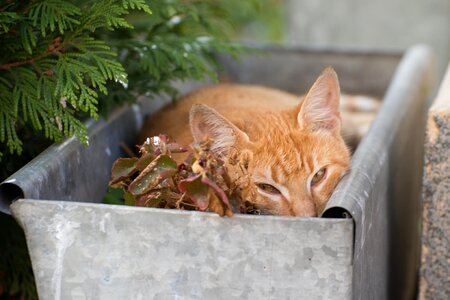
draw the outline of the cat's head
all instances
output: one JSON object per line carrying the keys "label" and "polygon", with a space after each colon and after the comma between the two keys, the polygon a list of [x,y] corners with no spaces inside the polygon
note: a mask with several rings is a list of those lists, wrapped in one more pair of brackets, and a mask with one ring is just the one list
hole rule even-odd
{"label": "cat's head", "polygon": [[198,104],[191,109],[190,119],[191,131],[196,142],[208,136],[213,140],[212,150],[225,157],[236,156],[246,165],[251,181],[245,192],[263,213],[276,215],[317,216],[322,212],[335,187],[348,168],[350,159],[350,153],[340,134],[341,121],[339,111],[340,88],[336,74],[332,68],[327,68],[318,78],[304,98],[299,104],[287,111],[256,114],[248,128],[240,129],[216,111],[206,105]]}

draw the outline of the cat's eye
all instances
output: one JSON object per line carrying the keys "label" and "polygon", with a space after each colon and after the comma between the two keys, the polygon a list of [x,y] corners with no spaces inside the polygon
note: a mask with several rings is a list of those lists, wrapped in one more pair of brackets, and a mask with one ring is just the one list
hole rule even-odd
{"label": "cat's eye", "polygon": [[317,185],[319,183],[325,178],[326,173],[327,169],[326,168],[322,168],[315,174],[314,175],[311,181],[311,186]]}
{"label": "cat's eye", "polygon": [[256,184],[258,188],[259,189],[264,192],[270,194],[274,195],[278,195],[282,193],[279,190],[273,186],[269,184],[263,183],[260,183]]}

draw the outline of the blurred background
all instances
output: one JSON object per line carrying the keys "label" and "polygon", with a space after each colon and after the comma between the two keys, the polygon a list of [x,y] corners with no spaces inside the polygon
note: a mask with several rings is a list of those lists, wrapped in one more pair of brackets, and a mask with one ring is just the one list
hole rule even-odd
{"label": "blurred background", "polygon": [[365,0],[361,1],[349,0],[332,1],[320,0],[262,0],[257,7],[260,16],[254,19],[246,17],[245,13],[236,15],[236,20],[240,27],[238,33],[243,40],[272,42],[310,47],[329,48],[354,48],[372,50],[404,50],[412,45],[420,43],[429,45],[433,50],[437,58],[435,63],[441,77],[444,73],[450,57],[450,0],[401,0],[393,1],[385,0],[373,1]]}
{"label": "blurred background", "polygon": [[[233,41],[241,41],[255,43],[271,43],[316,48],[351,49],[360,49],[386,51],[402,51],[412,45],[420,43],[430,45],[436,56],[436,66],[439,75],[438,82],[442,78],[450,57],[450,0],[399,0],[395,1],[383,0],[376,1],[364,0],[344,0],[336,1],[314,0],[209,0],[210,5],[218,11],[210,16],[216,18],[223,17],[219,30]],[[0,299],[37,299],[30,264],[27,256],[26,245],[18,227],[10,216],[0,215]],[[44,138],[32,132],[22,137],[25,142],[25,154],[4,159],[1,166],[1,181],[11,174],[49,144]],[[14,1],[8,0],[4,1],[0,0],[0,12]],[[164,0],[166,1],[155,0],[146,2],[161,5],[176,1]],[[197,5],[200,1],[181,1],[186,3],[191,2]],[[37,142],[33,141],[37,137],[41,138]]]}

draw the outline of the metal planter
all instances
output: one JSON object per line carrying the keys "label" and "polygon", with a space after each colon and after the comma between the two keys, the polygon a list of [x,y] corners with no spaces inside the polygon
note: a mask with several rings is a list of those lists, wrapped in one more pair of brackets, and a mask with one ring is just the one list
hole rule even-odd
{"label": "metal planter", "polygon": [[[269,48],[270,56],[244,56],[239,64],[223,58],[226,76],[232,81],[263,84],[298,93],[304,92],[324,66],[333,65],[338,72],[343,90],[348,93],[365,93],[383,97],[384,103],[371,129],[354,154],[351,170],[335,191],[322,218],[305,218],[237,215],[229,219],[206,213],[105,205],[99,203],[106,189],[112,163],[121,154],[119,142],[133,143],[145,114],[156,111],[168,101],[160,100],[120,109],[107,120],[90,124],[90,148],[83,147],[72,139],[51,147],[0,185],[1,208],[3,212],[12,213],[25,231],[40,299],[225,299],[381,299],[413,290],[418,248],[419,193],[420,187],[424,119],[431,82],[431,54],[425,46],[415,46],[403,54],[303,49]],[[193,89],[189,83],[183,90]]]}

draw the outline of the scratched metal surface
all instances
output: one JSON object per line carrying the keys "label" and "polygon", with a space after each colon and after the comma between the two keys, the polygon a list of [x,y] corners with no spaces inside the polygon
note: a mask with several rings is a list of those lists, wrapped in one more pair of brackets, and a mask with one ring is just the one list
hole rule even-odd
{"label": "scratched metal surface", "polygon": [[[427,55],[423,49],[415,48],[406,55],[389,88],[385,100],[395,104],[384,105],[382,114],[353,158],[351,173],[342,182],[333,196],[326,215],[340,217],[343,210],[351,212],[354,220],[255,217],[243,216],[225,220],[208,214],[177,212],[83,203],[78,202],[100,202],[108,180],[111,163],[121,153],[118,142],[132,143],[145,112],[155,111],[167,102],[161,101],[119,111],[107,121],[92,125],[90,147],[85,149],[73,140],[52,147],[0,186],[1,210],[8,213],[11,201],[17,198],[40,199],[16,201],[13,207],[14,215],[25,228],[34,270],[38,280],[39,293],[42,299],[93,299],[90,290],[99,291],[107,299],[124,299],[125,294],[108,292],[123,288],[122,293],[132,293],[139,285],[150,294],[136,294],[137,299],[160,292],[161,299],[175,299],[177,295],[190,292],[190,298],[213,295],[249,298],[269,298],[273,295],[294,299],[313,299],[317,295],[330,295],[330,299],[383,299],[389,294],[387,264],[396,257],[388,255],[392,242],[388,227],[396,225],[390,221],[395,216],[403,217],[401,209],[409,209],[409,202],[395,200],[396,204],[388,203],[394,194],[404,192],[404,185],[417,177],[420,171],[406,168],[410,155],[401,156],[394,144],[396,140],[414,154],[410,167],[417,166],[417,158],[420,148],[410,134],[400,137],[410,125],[420,129],[421,123],[416,120],[421,111],[415,105],[424,99],[417,95],[417,90],[426,91],[423,64]],[[300,93],[304,92],[325,65],[334,65],[339,73],[343,92],[364,93],[382,96],[388,87],[400,58],[398,54],[274,48],[269,56],[243,57],[240,64],[231,63],[225,57],[227,77],[234,81],[264,84]],[[201,246],[202,255],[218,258],[214,260],[186,260],[186,253],[176,250],[181,242],[187,250],[189,244]],[[167,262],[178,254],[176,261],[179,268],[168,277],[163,266],[154,266],[159,262]],[[303,264],[312,249],[313,256],[327,261],[326,266],[317,261],[313,268]],[[266,258],[258,263],[253,261],[252,251],[261,251]],[[279,248],[271,258],[262,240]],[[405,195],[414,201],[412,212],[416,209],[416,190],[412,188]],[[151,284],[139,278],[152,278],[155,268],[162,272]],[[264,268],[267,259],[276,265],[268,275]],[[124,256],[114,247],[126,240]],[[120,279],[111,284],[110,280],[114,270],[120,273]],[[296,278],[310,277],[324,280],[309,280],[299,283]],[[245,269],[241,264],[229,269],[234,260],[244,261]],[[273,290],[262,287],[271,277]],[[336,247],[336,252],[324,251],[323,245]],[[97,274],[91,286],[86,278],[91,274]],[[395,267],[393,273],[403,276],[404,269]],[[106,235],[102,226],[106,222],[112,226]],[[414,214],[407,217],[409,226],[416,221]],[[231,239],[229,233],[239,229],[245,229]],[[207,263],[205,274],[197,269],[203,263]],[[414,242],[409,233],[399,239]],[[288,254],[296,256],[301,263],[296,264]],[[229,242],[226,247],[220,243],[226,236]],[[213,270],[224,272],[222,277],[215,276]],[[167,231],[154,229],[167,227],[178,232]],[[67,290],[73,293],[65,297],[60,296]],[[394,159],[402,162],[398,171]],[[204,280],[200,285],[192,285],[198,279]],[[243,273],[251,284],[240,279]],[[148,247],[152,252],[156,256],[147,256]],[[133,270],[140,270],[141,277],[135,275]],[[381,134],[383,130],[394,132],[387,135]],[[140,256],[146,263],[136,260],[136,255]],[[399,173],[404,180],[394,179]],[[186,264],[190,266],[191,273],[184,268]],[[63,265],[54,262],[56,256]],[[356,234],[353,245],[353,226]],[[145,240],[149,246],[139,244]],[[226,290],[222,287],[239,287]],[[204,232],[211,228],[211,235]],[[61,201],[48,202],[41,199]],[[386,144],[387,150],[379,145]],[[397,124],[391,129],[388,125]]]}
{"label": "scratched metal surface", "polygon": [[248,216],[243,215],[225,218],[209,213],[113,206],[98,204],[27,200],[17,200],[12,206],[13,213],[25,231],[35,273],[40,299],[307,299],[351,299],[353,235],[353,222],[349,219],[336,219]]}
{"label": "scratched metal surface", "polygon": [[0,208],[2,212],[9,213],[9,203],[17,198],[27,198],[72,201],[90,201],[87,195],[91,195],[91,199],[101,199],[107,185],[110,174],[109,168],[117,157],[122,154],[119,146],[119,142],[131,143],[136,137],[136,132],[140,126],[135,109],[127,107],[117,111],[110,117],[109,122],[102,120],[96,123],[89,123],[90,131],[90,148],[83,146],[73,138],[68,139],[62,143],[51,146],[33,160],[2,183],[0,187]]}
{"label": "scratched metal surface", "polygon": [[383,104],[373,125],[359,146],[352,159],[352,166],[350,172],[340,183],[329,201],[325,215],[332,215],[335,208],[349,211],[355,221],[354,283],[353,299],[411,299],[415,298],[419,262],[421,211],[421,200],[420,196],[426,112],[429,104],[430,93],[433,88],[434,71],[430,49],[424,46],[416,46],[407,51],[398,67],[390,85],[384,97]]}

